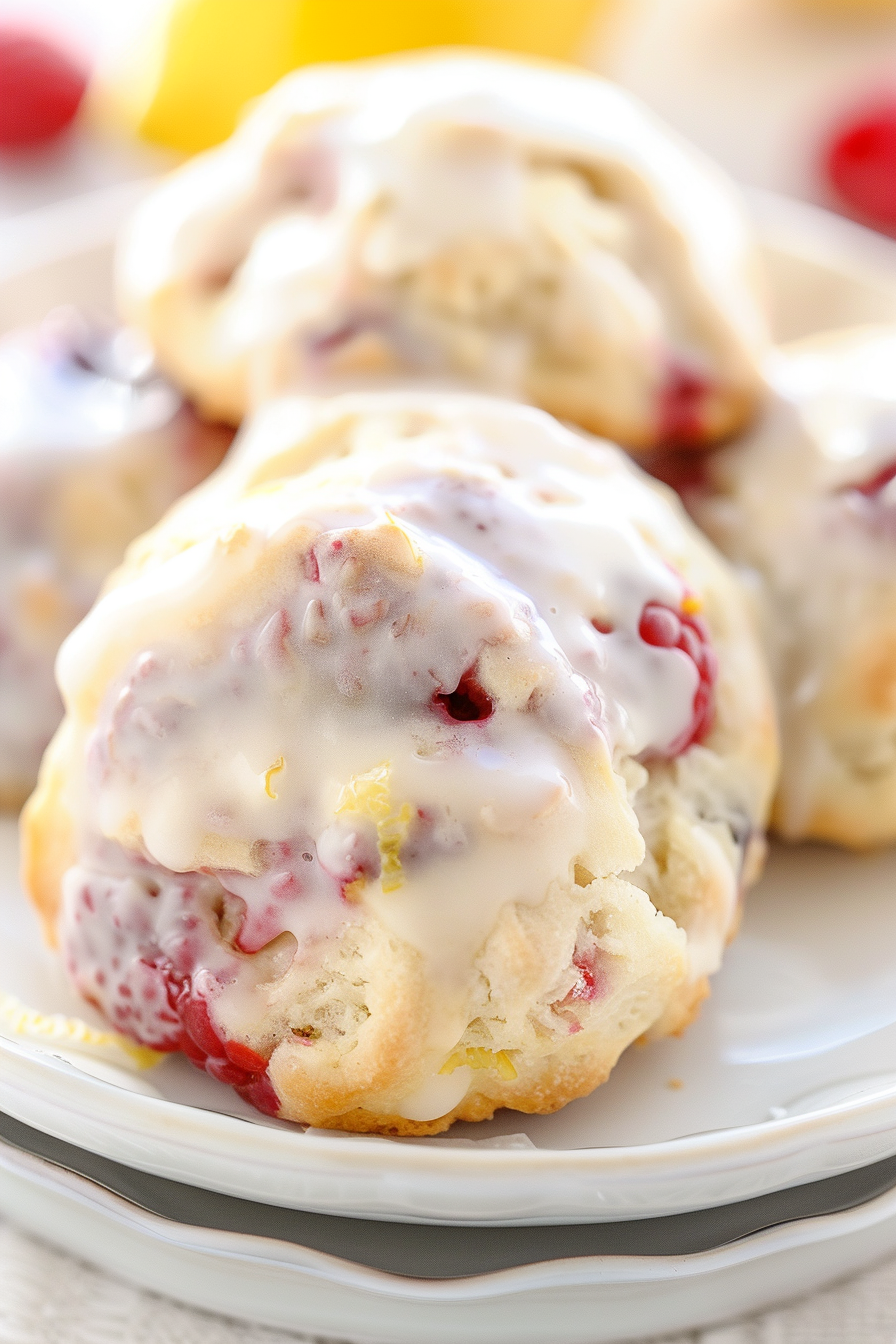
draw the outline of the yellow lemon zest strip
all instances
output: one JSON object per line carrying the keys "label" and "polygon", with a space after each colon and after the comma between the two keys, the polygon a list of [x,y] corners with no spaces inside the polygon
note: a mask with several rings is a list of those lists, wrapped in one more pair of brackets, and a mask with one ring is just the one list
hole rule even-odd
{"label": "yellow lemon zest strip", "polygon": [[467,1066],[474,1070],[495,1069],[503,1080],[511,1081],[517,1078],[518,1073],[508,1053],[503,1050],[497,1052],[481,1047],[470,1047],[463,1050],[454,1051],[440,1070],[440,1074],[452,1074],[458,1067]]}
{"label": "yellow lemon zest strip", "polygon": [[377,827],[378,847],[381,860],[381,882],[383,893],[389,893],[403,886],[403,872],[400,857],[401,846],[405,841],[413,813],[409,804],[404,804],[397,813],[379,822]]}
{"label": "yellow lemon zest strip", "polygon": [[277,800],[279,796],[271,787],[271,780],[274,775],[282,771],[285,766],[285,761],[282,755],[265,771],[265,791],[268,797],[273,800]]}
{"label": "yellow lemon zest strip", "polygon": [[681,606],[682,612],[687,615],[695,615],[701,612],[703,605],[701,600],[697,595],[689,594],[684,597]]}
{"label": "yellow lemon zest strip", "polygon": [[0,992],[0,1022],[13,1033],[28,1038],[50,1041],[88,1052],[121,1051],[142,1069],[154,1067],[165,1058],[165,1054],[140,1045],[115,1032],[96,1029],[81,1019],[57,1014],[46,1014],[28,1007],[12,995]]}
{"label": "yellow lemon zest strip", "polygon": [[404,539],[410,551],[413,560],[417,567],[422,570],[425,563],[423,555],[413,538],[396,518],[386,509],[385,515],[390,525],[398,531]]}
{"label": "yellow lemon zest strip", "polygon": [[[381,885],[384,893],[395,891],[403,885],[404,878],[400,855],[413,815],[413,810],[407,802],[396,812],[392,811],[389,782],[391,773],[391,763],[386,761],[367,772],[353,777],[341,790],[337,803],[336,814],[355,813],[368,818],[376,823],[378,849],[381,862]],[[346,894],[350,900],[359,893],[364,879],[355,879],[346,889]]]}
{"label": "yellow lemon zest strip", "polygon": [[389,790],[389,778],[391,771],[391,763],[387,761],[366,772],[355,776],[341,789],[336,808],[336,815],[348,812],[361,814],[377,822],[387,817],[390,811]]}

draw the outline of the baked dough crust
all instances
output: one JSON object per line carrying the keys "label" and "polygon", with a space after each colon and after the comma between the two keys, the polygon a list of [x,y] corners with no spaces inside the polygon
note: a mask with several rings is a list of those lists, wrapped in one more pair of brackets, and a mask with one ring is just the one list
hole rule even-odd
{"label": "baked dough crust", "polygon": [[773,811],[773,825],[785,838],[823,840],[860,849],[896,841],[896,582],[893,575],[894,519],[893,487],[886,477],[894,456],[893,370],[896,366],[896,328],[854,328],[796,343],[778,352],[769,366],[770,405],[752,433],[709,458],[703,483],[685,493],[694,518],[727,556],[743,568],[757,603],[780,706],[783,748],[782,776]]}

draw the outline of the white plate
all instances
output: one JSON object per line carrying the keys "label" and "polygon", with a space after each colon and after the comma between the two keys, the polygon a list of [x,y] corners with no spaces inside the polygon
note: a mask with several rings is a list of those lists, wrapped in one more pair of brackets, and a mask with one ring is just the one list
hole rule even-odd
{"label": "white plate", "polygon": [[[682,1039],[627,1053],[608,1084],[553,1117],[524,1117],[508,1112],[486,1125],[454,1127],[449,1138],[399,1141],[301,1130],[265,1120],[179,1058],[143,1076],[46,1052],[30,1044],[0,1042],[0,1109],[44,1131],[145,1171],[262,1202],[373,1218],[476,1223],[582,1222],[654,1216],[721,1204],[858,1167],[896,1153],[896,970],[888,953],[896,940],[896,855],[860,857],[808,848],[776,851],[763,885],[749,899],[745,923],[699,1021]],[[777,327],[787,337],[843,322],[896,319],[896,247],[809,207],[759,197],[753,202],[767,246]],[[104,195],[42,214],[40,228],[0,226],[0,321],[37,317],[49,298],[108,301],[108,237],[126,201]],[[16,888],[13,831],[1,830],[0,987],[47,1011],[86,1012],[67,988]]]}
{"label": "white plate", "polygon": [[[847,1211],[800,1218],[697,1253],[677,1253],[682,1223],[701,1246],[703,1223],[716,1220],[723,1234],[737,1235],[736,1207],[649,1222],[571,1228],[410,1228],[277,1210],[205,1193],[122,1168],[5,1121],[0,1149],[0,1210],[40,1236],[127,1279],[197,1306],[266,1324],[380,1344],[456,1344],[596,1344],[711,1325],[816,1288],[896,1250],[896,1191],[884,1187],[896,1178],[896,1162],[890,1160],[884,1183],[874,1188],[863,1172],[752,1201],[754,1226],[763,1227],[758,1206],[800,1201],[805,1208],[837,1184]],[[865,1202],[851,1205],[846,1187],[865,1180]],[[643,1228],[645,1253],[631,1253]],[[618,1254],[616,1236],[629,1253]]]}

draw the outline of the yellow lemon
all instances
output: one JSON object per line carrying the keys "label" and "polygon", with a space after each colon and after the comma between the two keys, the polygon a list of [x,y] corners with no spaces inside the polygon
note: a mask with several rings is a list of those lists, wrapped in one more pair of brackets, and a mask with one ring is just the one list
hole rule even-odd
{"label": "yellow lemon", "polygon": [[149,141],[191,154],[229,137],[246,102],[270,88],[280,77],[298,66],[323,61],[347,60],[434,46],[466,45],[527,53],[554,59],[574,59],[588,39],[599,16],[610,7],[610,0],[174,0],[158,17],[153,31],[138,44],[129,69],[119,71],[100,97],[106,109]]}

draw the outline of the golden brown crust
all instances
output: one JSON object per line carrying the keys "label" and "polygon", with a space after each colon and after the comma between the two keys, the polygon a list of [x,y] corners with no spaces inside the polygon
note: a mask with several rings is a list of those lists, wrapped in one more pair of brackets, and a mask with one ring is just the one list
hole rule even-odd
{"label": "golden brown crust", "polygon": [[605,1067],[596,1061],[582,1060],[576,1068],[567,1061],[548,1060],[542,1077],[530,1082],[528,1092],[522,1088],[494,1090],[487,1094],[472,1092],[458,1105],[445,1115],[433,1121],[415,1122],[398,1115],[377,1115],[360,1108],[329,1119],[318,1127],[358,1133],[376,1133],[396,1137],[425,1137],[443,1133],[457,1121],[476,1122],[491,1120],[498,1109],[506,1108],[525,1114],[542,1115],[555,1113],[574,1100],[585,1097],[606,1081],[615,1061]]}

